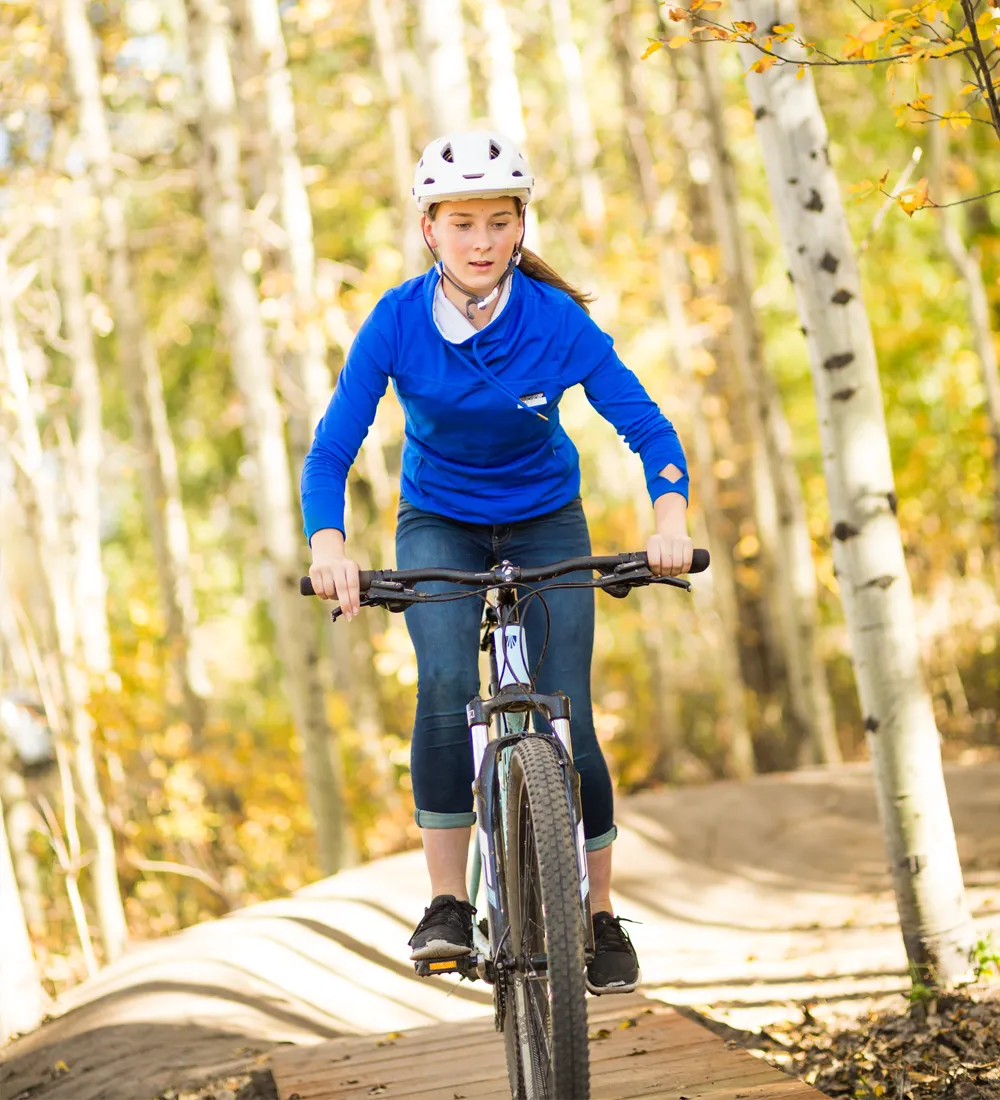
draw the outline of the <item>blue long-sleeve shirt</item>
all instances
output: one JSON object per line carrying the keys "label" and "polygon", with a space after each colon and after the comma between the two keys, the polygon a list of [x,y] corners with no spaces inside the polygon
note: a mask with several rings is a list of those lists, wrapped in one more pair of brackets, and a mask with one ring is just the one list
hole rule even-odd
{"label": "blue long-sleeve shirt", "polygon": [[[489,325],[460,343],[447,342],[435,326],[431,306],[439,275],[433,269],[386,292],[363,324],[353,344],[302,470],[301,497],[307,538],[324,527],[343,530],[346,476],[370,427],[390,378],[406,417],[401,479],[401,495],[416,508],[471,523],[502,524],[542,515],[570,503],[580,492],[579,455],[560,422],[558,404],[565,390],[580,383],[593,407],[610,422],[642,461],[651,500],[669,492],[688,494],[688,475],[683,449],[674,429],[634,375],[614,353],[612,339],[565,293],[514,270],[507,306]],[[682,475],[671,482],[660,474],[671,463]]]}

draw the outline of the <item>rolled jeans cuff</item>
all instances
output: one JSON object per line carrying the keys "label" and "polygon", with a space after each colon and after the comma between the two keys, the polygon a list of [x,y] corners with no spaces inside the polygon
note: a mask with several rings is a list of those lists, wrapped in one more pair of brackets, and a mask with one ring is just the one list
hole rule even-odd
{"label": "rolled jeans cuff", "polygon": [[618,833],[617,826],[613,825],[611,829],[604,833],[598,836],[586,839],[585,844],[586,851],[596,851],[611,845],[616,838]]}
{"label": "rolled jeans cuff", "polygon": [[414,818],[418,827],[430,829],[445,829],[467,827],[474,825],[476,821],[476,816],[474,812],[460,813],[440,813],[415,809]]}

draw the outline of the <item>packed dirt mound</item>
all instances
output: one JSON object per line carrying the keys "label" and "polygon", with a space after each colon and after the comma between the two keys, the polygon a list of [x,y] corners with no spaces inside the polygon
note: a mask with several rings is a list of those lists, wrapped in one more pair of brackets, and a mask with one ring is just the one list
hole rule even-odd
{"label": "packed dirt mound", "polygon": [[[410,851],[322,880],[287,898],[258,905],[143,946],[61,999],[58,1018],[5,1048],[0,1089],[5,1100],[149,1100],[172,1087],[253,1069],[257,1056],[278,1042],[312,1042],[342,1034],[389,1031],[492,1014],[490,989],[442,978],[418,979],[406,959],[406,941],[427,902],[422,854]],[[678,790],[651,791],[619,802],[615,907],[640,923],[629,927],[641,959],[646,995],[696,1007],[737,1028],[757,1028],[774,1020],[801,1018],[801,1001],[820,1009],[900,992],[909,984],[868,769],[851,765]],[[969,898],[980,929],[1000,940],[1000,763],[946,769]]]}

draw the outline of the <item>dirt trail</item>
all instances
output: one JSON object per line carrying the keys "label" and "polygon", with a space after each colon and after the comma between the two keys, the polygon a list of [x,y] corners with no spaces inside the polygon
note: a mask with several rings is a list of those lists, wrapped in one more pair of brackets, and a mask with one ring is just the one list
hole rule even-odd
{"label": "dirt trail", "polygon": [[[151,1100],[167,1089],[244,1068],[277,1042],[313,1042],[340,1034],[388,1031],[491,1014],[490,989],[443,979],[418,980],[405,958],[405,941],[426,904],[422,856],[410,851],[319,882],[286,899],[257,905],[163,940],[141,946],[61,1000],[58,1018],[4,1049],[0,1093],[7,1100]],[[883,851],[869,768],[851,765],[685,789],[648,792],[619,802],[621,835],[615,851],[618,912],[642,922],[629,928],[642,960],[645,993],[673,1003],[698,1006],[739,1027],[755,1026],[788,1014],[790,1003],[858,1000],[904,988],[906,968]],[[1000,762],[946,770],[963,868],[978,926],[1000,940]]]}

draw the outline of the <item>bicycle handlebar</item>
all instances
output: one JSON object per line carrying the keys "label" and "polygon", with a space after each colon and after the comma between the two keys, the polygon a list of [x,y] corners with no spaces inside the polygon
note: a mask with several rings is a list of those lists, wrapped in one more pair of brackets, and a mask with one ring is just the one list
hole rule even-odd
{"label": "bicycle handlebar", "polygon": [[[633,564],[639,567],[648,567],[646,552],[631,552],[614,555],[579,557],[568,559],[545,566],[529,568],[512,567],[509,577],[500,565],[485,573],[443,568],[432,568],[409,570],[361,570],[359,576],[360,593],[366,593],[372,585],[392,584],[407,587],[420,582],[439,581],[481,587],[490,587],[506,583],[527,583],[551,579],[572,572],[590,569],[605,573],[614,573],[619,567]],[[695,548],[689,573],[704,572],[710,564],[709,551]],[[307,576],[300,579],[300,593],[305,596],[315,596],[311,578]],[[622,572],[622,581],[628,580],[628,572]]]}

